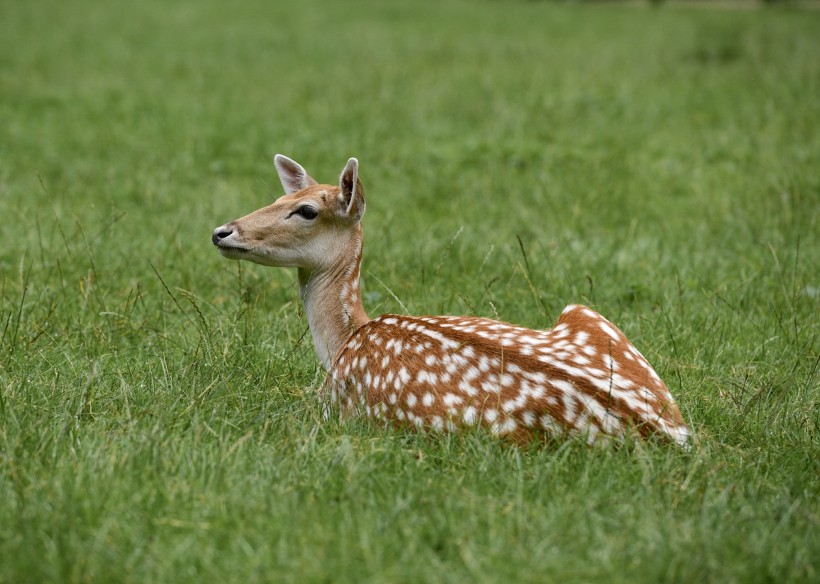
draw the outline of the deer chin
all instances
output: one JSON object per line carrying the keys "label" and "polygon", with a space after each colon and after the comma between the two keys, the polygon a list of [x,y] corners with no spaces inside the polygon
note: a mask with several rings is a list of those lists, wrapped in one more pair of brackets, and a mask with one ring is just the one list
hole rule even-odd
{"label": "deer chin", "polygon": [[226,258],[235,260],[250,259],[250,250],[243,248],[233,246],[221,245],[217,245],[218,249],[221,255]]}
{"label": "deer chin", "polygon": [[227,248],[221,247],[218,252],[222,254],[222,257],[228,258],[230,260],[244,260],[248,259],[248,252],[243,249],[235,248]]}
{"label": "deer chin", "polygon": [[249,248],[229,246],[219,246],[219,250],[223,256],[229,259],[240,260],[244,260],[261,265],[270,267],[291,268],[293,267],[298,268],[303,266],[298,257],[292,257],[292,254],[276,249],[270,249],[262,246]]}
{"label": "deer chin", "polygon": [[221,255],[227,259],[248,261],[254,263],[271,267],[290,267],[289,263],[279,261],[265,249],[249,248],[233,245],[219,243],[217,247]]}

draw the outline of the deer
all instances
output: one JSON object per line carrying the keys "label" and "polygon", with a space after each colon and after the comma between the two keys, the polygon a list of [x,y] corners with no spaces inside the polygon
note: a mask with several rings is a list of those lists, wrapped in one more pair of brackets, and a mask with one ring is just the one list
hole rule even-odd
{"label": "deer", "polygon": [[372,320],[364,310],[360,288],[365,200],[357,158],[350,158],[342,170],[338,186],[317,183],[296,161],[278,153],[273,160],[285,193],[269,205],[214,229],[211,240],[223,257],[275,267],[297,268],[300,295],[316,353],[327,374],[318,392],[326,415],[336,411],[341,419],[359,415],[395,427],[428,431],[454,432],[475,428],[521,444],[581,435],[589,444],[634,436],[640,439],[652,436],[689,448],[691,432],[670,392],[652,366],[615,325],[590,308],[576,304],[566,305],[553,329],[535,330],[475,316],[413,316],[388,313]]}

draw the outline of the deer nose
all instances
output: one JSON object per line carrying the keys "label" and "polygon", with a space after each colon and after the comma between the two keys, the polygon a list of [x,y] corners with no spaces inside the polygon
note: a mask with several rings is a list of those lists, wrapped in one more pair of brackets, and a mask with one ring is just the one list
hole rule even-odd
{"label": "deer nose", "polygon": [[222,226],[215,229],[212,235],[212,241],[214,245],[219,245],[220,242],[228,237],[234,233],[233,228],[226,226]]}

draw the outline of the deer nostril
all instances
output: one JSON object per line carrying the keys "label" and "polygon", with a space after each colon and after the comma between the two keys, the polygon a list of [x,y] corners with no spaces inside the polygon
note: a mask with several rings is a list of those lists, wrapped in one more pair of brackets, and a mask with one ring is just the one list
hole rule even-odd
{"label": "deer nostril", "polygon": [[224,227],[220,227],[215,229],[212,235],[212,241],[214,245],[218,245],[220,241],[228,237],[233,233],[233,229]]}

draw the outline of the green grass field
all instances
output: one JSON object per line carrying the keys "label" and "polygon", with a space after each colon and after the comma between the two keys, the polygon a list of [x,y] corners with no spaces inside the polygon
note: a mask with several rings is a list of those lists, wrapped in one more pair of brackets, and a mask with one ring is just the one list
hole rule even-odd
{"label": "green grass field", "polygon": [[[820,11],[787,9],[715,10],[671,4],[658,8],[503,1],[274,2],[28,2],[0,6],[0,583],[49,582],[752,582],[817,582],[820,570]],[[293,273],[223,260],[208,241],[213,228],[270,202],[282,192],[271,159],[279,151],[298,160],[317,178],[334,184],[348,156],[358,156],[366,192],[364,287],[368,313],[475,314],[540,328],[551,327],[566,303],[587,303],[619,325],[665,379],[700,441],[689,453],[657,442],[592,449],[572,440],[544,448],[517,449],[480,434],[437,436],[390,431],[358,421],[323,423],[315,393],[324,376],[306,331]]]}

